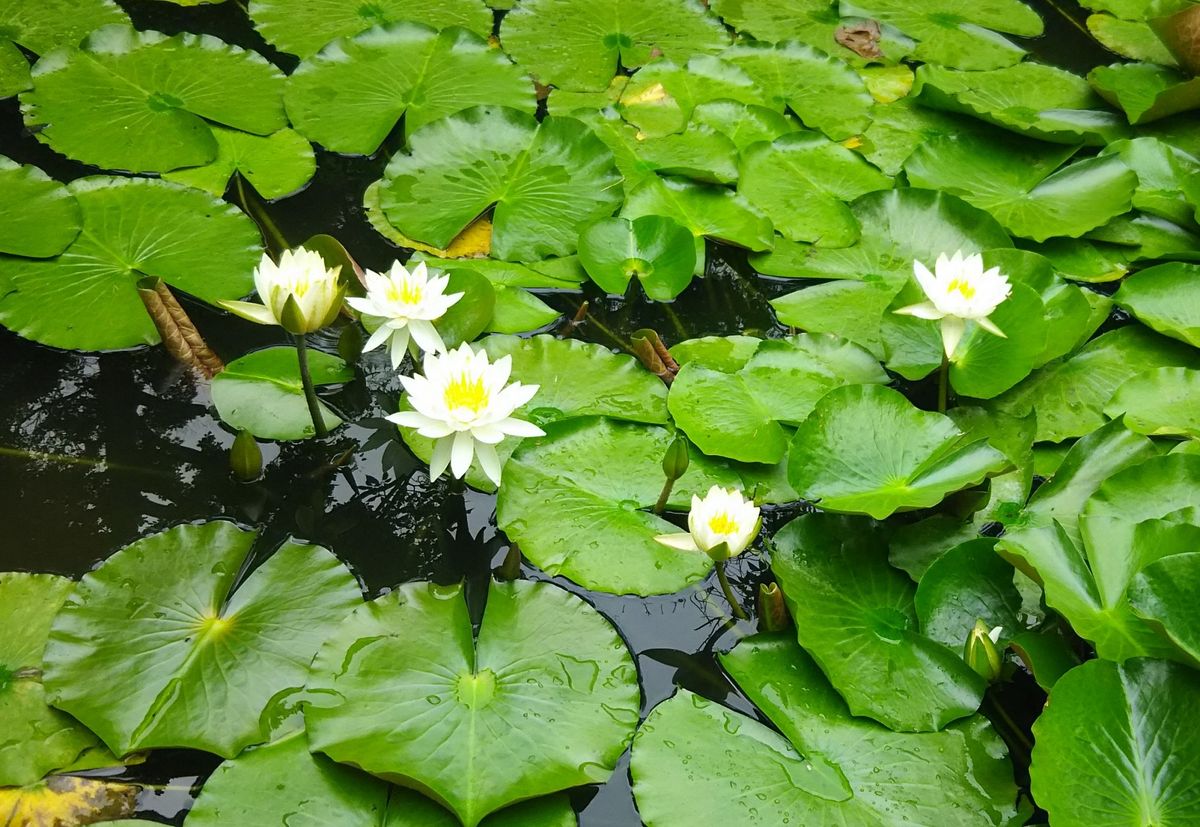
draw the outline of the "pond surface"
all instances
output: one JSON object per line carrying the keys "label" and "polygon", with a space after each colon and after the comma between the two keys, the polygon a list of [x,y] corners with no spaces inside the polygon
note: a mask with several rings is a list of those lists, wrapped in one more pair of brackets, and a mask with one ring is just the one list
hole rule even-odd
{"label": "pond surface", "polygon": [[[394,411],[401,388],[382,350],[367,355],[357,379],[326,398],[352,422],[324,441],[264,444],[265,477],[248,485],[230,476],[228,454],[234,436],[212,410],[208,387],[159,348],[94,355],[53,350],[0,331],[0,521],[6,533],[0,548],[0,570],[43,571],[77,577],[132,540],[180,523],[223,517],[261,530],[258,561],[289,535],[325,546],[352,567],[371,599],[408,580],[482,585],[509,550],[494,524],[494,497],[428,478],[426,466],[410,454],[383,416]],[[726,649],[754,627],[734,622],[724,605],[702,588],[647,600],[591,593],[559,578],[559,585],[584,596],[615,624],[639,662],[643,714],[683,686],[752,716],[754,710],[717,668],[712,652]],[[707,273],[672,304],[613,300],[593,292],[542,295],[569,319],[588,300],[590,317],[572,335],[610,347],[625,348],[631,331],[652,326],[670,343],[701,335],[780,335],[767,301],[798,285],[755,275],[740,250],[710,244]],[[363,266],[382,271],[402,252],[373,232],[361,213],[362,191],[381,175],[387,157],[356,158],[320,153],[317,177],[304,192],[268,208],[272,219],[292,244],[319,232],[337,236]],[[140,796],[140,815],[181,825],[192,793],[219,761],[202,753],[163,751],[122,777],[163,788]],[[261,51],[289,70],[295,61],[268,48],[234,4],[186,9],[147,1],[122,3],[139,29],[203,32]],[[1109,59],[1082,30],[1080,9],[1039,1],[1048,34],[1027,45],[1037,57],[1080,73]],[[573,792],[582,827],[625,827],[640,824],[631,794],[627,753],[609,783]],[[41,167],[64,182],[92,170],[64,159],[24,132],[16,99],[0,102],[0,154]],[[227,359],[280,340],[279,329],[249,326],[197,302],[186,306],[216,352]],[[751,603],[767,571],[761,558],[743,557],[729,571],[742,602]],[[769,530],[794,515],[794,510],[767,514]],[[317,335],[312,345],[336,353],[334,337]],[[920,405],[927,387],[909,394]],[[545,577],[527,567],[526,577]]]}

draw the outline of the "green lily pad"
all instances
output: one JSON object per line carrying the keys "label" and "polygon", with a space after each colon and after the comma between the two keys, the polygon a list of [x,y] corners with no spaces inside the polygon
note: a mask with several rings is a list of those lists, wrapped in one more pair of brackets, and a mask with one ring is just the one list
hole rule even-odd
{"label": "green lily pad", "polygon": [[1088,79],[1097,92],[1109,102],[1123,110],[1131,124],[1140,124],[1200,107],[1200,80],[1189,78],[1170,68],[1149,63],[1123,63],[1093,69],[1089,74]]}
{"label": "green lily pad", "polygon": [[886,174],[894,176],[901,172],[904,161],[920,146],[929,139],[940,136],[961,136],[965,139],[972,134],[984,134],[997,128],[972,118],[919,105],[910,94],[886,105],[878,105],[873,109],[871,125],[849,145]]}
{"label": "green lily pad", "polygon": [[1147,565],[1135,577],[1129,592],[1130,603],[1136,613],[1149,621],[1185,653],[1193,664],[1200,663],[1200,639],[1196,614],[1195,591],[1200,580],[1200,553],[1189,552],[1166,556]]}
{"label": "green lily pad", "polygon": [[[230,823],[253,824],[257,827],[352,827],[369,823],[383,827],[457,827],[461,823],[445,808],[415,791],[395,787],[369,775],[310,753],[306,736],[301,730],[268,745],[253,748],[218,767],[205,783],[186,819],[187,827],[224,827]],[[559,795],[514,805],[483,820],[485,827],[526,825],[530,827],[574,827],[577,821],[568,801]]]}
{"label": "green lily pad", "polygon": [[669,352],[680,366],[693,361],[698,361],[708,367],[730,373],[738,371],[747,363],[764,340],[754,337],[742,335],[712,336],[686,340],[671,347]]}
{"label": "green lily pad", "polygon": [[[795,641],[779,634],[750,636],[721,658],[722,665],[779,731],[685,690],[653,709],[634,740],[631,767],[638,810],[646,823],[666,827],[718,823],[764,827],[788,824],[934,824],[956,827],[1020,824],[1024,816],[1016,805],[1017,795],[1004,745],[980,715],[933,733],[900,733],[853,715]],[[738,778],[730,778],[730,767],[738,768]]]}
{"label": "green lily pad", "polygon": [[1118,245],[1124,248],[1115,253],[1127,262],[1138,262],[1155,259],[1200,261],[1200,235],[1192,229],[1154,215],[1144,214],[1135,211],[1116,218],[1104,225],[1086,234],[1085,238],[1109,245]]}
{"label": "green lily pad", "polygon": [[920,145],[905,163],[904,168],[910,184],[951,193],[994,215],[1011,234],[1041,241],[1052,236],[1079,236],[1130,210],[1138,178],[1119,157],[1109,155],[1062,165],[1075,153],[1075,147],[1048,145],[1044,142],[1001,136],[989,140],[976,135],[969,140],[946,137],[934,138]]}
{"label": "green lily pad", "polygon": [[832,247],[848,246],[859,239],[861,230],[847,202],[873,191],[891,189],[893,181],[851,151],[815,133],[794,131],[769,144],[761,143],[748,148],[743,154],[738,191],[770,218],[778,232],[787,239],[821,244]]}
{"label": "green lily pad", "polygon": [[1121,385],[1105,407],[1105,414],[1113,419],[1122,417],[1126,427],[1135,432],[1155,436],[1176,436],[1200,439],[1200,371],[1169,367],[1153,369],[1136,375]]}
{"label": "green lily pad", "polygon": [[692,123],[707,126],[727,136],[740,153],[759,141],[771,141],[801,128],[795,119],[767,107],[726,100],[717,100],[696,105],[692,112]]}
{"label": "green lily pad", "polygon": [[541,329],[560,318],[561,313],[548,305],[534,294],[521,287],[495,286],[495,304],[491,320],[486,327],[486,332],[506,334],[524,333]]}
{"label": "green lily pad", "polygon": [[1162,661],[1138,659],[1119,664],[1097,659],[1074,668],[1054,685],[1047,708],[1033,725],[1035,740],[1030,771],[1033,795],[1058,826],[1075,827],[1104,824],[1153,824],[1165,827],[1182,827],[1200,820],[1200,796],[1191,782],[1200,768],[1200,742],[1189,722],[1200,697],[1200,678],[1193,669]]}
{"label": "green lily pad", "polygon": [[997,69],[1018,63],[1024,56],[1024,50],[996,33],[1000,32],[1025,37],[1035,37],[1043,33],[1043,23],[1038,14],[1020,0],[933,0],[916,4],[902,0],[843,0],[839,5],[841,15],[869,18],[894,27],[917,41],[912,57],[922,62],[969,70]]}
{"label": "green lily pad", "polygon": [[19,44],[35,54],[45,54],[60,46],[75,46],[91,31],[110,24],[129,24],[129,19],[123,10],[112,0],[46,0],[42,2],[18,0],[6,4],[4,11],[4,29],[0,36],[0,98],[6,98],[30,88],[30,66],[24,55],[15,45]]}
{"label": "green lily pad", "polygon": [[1186,224],[1193,221],[1196,209],[1189,191],[1194,176],[1200,175],[1200,161],[1165,142],[1152,138],[1137,138],[1111,143],[1102,151],[1102,155],[1117,154],[1138,177],[1138,186],[1133,197],[1133,206],[1138,210],[1162,217],[1178,224]]}
{"label": "green lily pad", "polygon": [[54,620],[45,654],[45,685],[49,701],[87,724],[118,755],[155,747],[190,747],[229,757],[269,736],[266,708],[278,699],[301,690],[309,662],[330,628],[362,601],[356,578],[328,550],[287,542],[232,591],[256,536],[224,521],[174,527],[128,545],[82,579]]}
{"label": "green lily pad", "polygon": [[1142,270],[1124,281],[1114,297],[1116,303],[1133,314],[1146,325],[1163,334],[1200,348],[1200,265],[1177,263],[1167,263]]}
{"label": "green lily pad", "polygon": [[640,695],[634,661],[610,623],[581,599],[549,583],[516,582],[490,585],[479,631],[475,635],[462,588],[411,582],[355,611],[330,637],[313,662],[308,688],[329,698],[305,709],[311,749],[385,778],[418,788],[451,809],[467,827],[475,826],[488,814],[511,803],[580,785],[606,781],[636,728]]}
{"label": "green lily pad", "polygon": [[985,687],[979,676],[967,666],[959,653],[918,632],[914,599],[915,587],[906,575],[888,565],[886,540],[866,521],[832,515],[810,514],[795,519],[772,538],[772,570],[783,590],[796,625],[799,643],[812,656],[854,715],[870,717],[897,731],[934,731],[976,711]]}
{"label": "green lily pad", "polygon": [[62,253],[78,235],[81,221],[80,210],[74,198],[65,186],[53,180],[37,167],[21,165],[0,155],[0,253],[36,258],[48,258]]}
{"label": "green lily pad", "polygon": [[922,66],[917,71],[913,93],[922,105],[972,116],[1010,130],[1055,143],[1102,145],[1126,136],[1128,128],[1124,119],[1108,110],[1084,78],[1058,68],[1036,63],[1020,63],[1014,66],[986,71],[962,71],[931,65]]}
{"label": "green lily pad", "polygon": [[832,140],[839,141],[858,134],[869,124],[874,100],[860,76],[845,63],[821,51],[797,42],[787,42],[774,45],[752,42],[741,42],[724,52],[721,57],[744,71],[768,95],[768,104],[780,110],[786,105],[806,126],[821,131]]}
{"label": "green lily pad", "polygon": [[47,706],[42,681],[42,653],[54,616],[67,598],[73,584],[69,579],[47,574],[14,573],[0,573],[0,622],[7,631],[0,641],[0,730],[5,734],[0,746],[0,786],[23,786],[37,781],[50,772],[70,767],[89,752],[102,749],[97,737],[70,716]]}
{"label": "green lily pad", "polygon": [[316,162],[312,146],[303,136],[288,128],[267,136],[261,136],[213,125],[212,130],[218,149],[214,160],[203,166],[175,170],[161,175],[164,179],[204,190],[218,197],[224,194],[233,175],[241,175],[265,200],[277,200],[293,194],[304,188],[316,173]]}
{"label": "green lily pad", "polygon": [[334,42],[299,66],[288,80],[285,98],[288,114],[297,130],[313,141],[335,152],[368,155],[375,153],[403,115],[407,134],[440,118],[483,104],[507,107],[532,114],[537,106],[532,83],[500,50],[490,47],[483,37],[460,29],[435,30],[412,23],[398,23],[371,29]]}
{"label": "green lily pad", "polygon": [[677,175],[708,183],[727,184],[736,182],[738,175],[738,149],[727,136],[706,126],[690,124],[683,132],[655,137],[647,137],[631,146],[645,169],[665,175]]}
{"label": "green lily pad", "polygon": [[483,38],[492,34],[494,16],[481,0],[376,0],[365,4],[357,0],[250,0],[249,13],[258,32],[277,49],[308,59],[336,38],[350,37],[373,27],[406,21],[425,25],[435,29],[461,27]]}
{"label": "green lily pad", "polygon": [[787,339],[762,341],[748,360],[729,371],[720,361],[712,365],[703,357],[688,359],[674,380],[667,402],[678,427],[706,454],[726,457],[745,462],[777,463],[785,456],[790,432],[783,426],[800,424],[809,414],[818,400],[833,388],[848,384],[885,383],[890,379],[868,352],[836,336],[804,334]]}
{"label": "green lily pad", "polygon": [[59,257],[42,260],[0,256],[0,323],[22,336],[55,347],[89,350],[124,348],[159,342],[159,335],[137,293],[136,283],[145,276],[158,276],[175,288],[210,303],[242,297],[253,288],[252,272],[262,253],[259,233],[252,221],[235,208],[203,192],[167,182],[100,176],[75,180],[68,187],[82,213],[82,229],[77,238]]}
{"label": "green lily pad", "polygon": [[1133,60],[1150,62],[1166,66],[1176,66],[1176,60],[1150,25],[1144,22],[1122,19],[1109,14],[1091,14],[1086,21],[1087,29],[1097,41],[1110,51]]}
{"label": "green lily pad", "polygon": [[[305,439],[316,435],[305,397],[295,348],[284,346],[264,349],[250,353],[231,362],[212,381],[212,401],[222,421],[236,430],[246,430],[260,439],[289,440]],[[313,384],[317,387],[347,382],[354,378],[354,371],[339,358],[311,348],[307,352]],[[319,403],[325,427],[331,431],[343,421],[323,403]]]}
{"label": "green lily pad", "polygon": [[658,301],[671,301],[690,284],[696,265],[695,242],[691,231],[671,218],[647,215],[630,221],[622,218],[603,219],[586,227],[579,238],[580,259],[589,276],[597,285],[610,294],[624,295],[632,278],[637,278],[647,296]]}
{"label": "green lily pad", "polygon": [[0,99],[11,97],[30,88],[31,83],[30,72],[30,65],[23,52],[14,44],[6,40],[0,39]]}
{"label": "green lily pad", "polygon": [[[769,43],[794,40],[822,50],[851,63],[865,63],[865,59],[836,40],[838,29],[843,25],[854,21],[844,20],[835,3],[828,0],[713,0],[712,9],[741,33],[750,34],[756,40]],[[876,45],[885,61],[894,62],[910,54],[913,46],[912,40],[887,27],[881,34]]]}
{"label": "green lily pad", "polygon": [[694,0],[525,0],[504,17],[499,36],[508,53],[542,84],[577,90],[598,90],[606,87],[620,68],[635,69],[659,54],[680,62],[696,53],[717,53],[729,43],[729,36],[720,21]]}
{"label": "green lily pad", "polygon": [[[821,398],[794,435],[789,452],[789,478],[798,493],[828,511],[865,514],[881,519],[899,510],[934,506],[950,493],[978,483],[1009,465],[1006,457],[983,441],[969,441],[945,415],[918,410],[898,392],[876,384],[836,388]],[[865,441],[862,434],[874,435]]]}
{"label": "green lily pad", "polygon": [[1002,627],[1000,642],[1002,646],[1025,629],[1020,617],[1021,596],[1013,582],[1014,568],[994,551],[994,540],[981,538],[969,541],[951,549],[932,563],[922,576],[914,598],[915,608],[924,635],[956,651],[962,649],[977,620],[983,620],[989,628]]}
{"label": "green lily pad", "polygon": [[1106,421],[1103,411],[1115,392],[1124,382],[1145,370],[1162,367],[1200,368],[1200,353],[1135,325],[1131,325],[1103,334],[1066,359],[1050,363],[990,403],[995,409],[1020,417],[1036,410],[1038,441],[1060,442],[1065,439],[1083,436],[1093,431]]}
{"label": "green lily pad", "polygon": [[690,121],[696,107],[716,100],[774,107],[773,111],[782,112],[785,104],[781,101],[771,101],[767,90],[745,71],[730,61],[711,55],[697,55],[682,63],[661,59],[655,60],[637,72],[624,87],[615,103],[616,109],[626,121],[636,127],[639,138],[662,136],[683,131]]}
{"label": "green lily pad", "polygon": [[[647,511],[657,500],[665,480],[660,464],[674,436],[664,428],[597,418],[569,420],[548,425],[546,438],[526,441],[508,461],[497,504],[497,524],[534,564],[552,576],[563,576],[589,589],[616,594],[663,594],[675,592],[703,579],[712,570],[712,561],[702,553],[677,551],[655,541],[655,536],[679,532],[675,525]],[[713,484],[740,488],[738,475],[705,459],[698,451],[693,451],[688,472],[674,485],[670,507],[688,504],[692,494],[705,494]]]}
{"label": "green lily pad", "polygon": [[[182,34],[171,37],[155,32],[141,32],[116,24],[95,31],[76,48],[61,48],[43,56],[32,70],[33,89],[21,97],[26,126],[53,149],[73,159],[102,168],[156,173],[206,164],[216,158],[218,146],[209,122],[260,135],[269,135],[288,126],[282,100],[284,75],[260,56],[207,35]],[[227,94],[230,87],[240,90],[236,95]]]}
{"label": "green lily pad", "polygon": [[531,115],[506,108],[477,107],[429,124],[409,137],[410,153],[396,155],[387,166],[380,202],[389,221],[404,234],[443,249],[476,217],[494,205],[492,255],[503,260],[531,260],[575,252],[581,225],[612,213],[620,202],[619,181],[610,150],[578,120],[550,116],[539,123]]}

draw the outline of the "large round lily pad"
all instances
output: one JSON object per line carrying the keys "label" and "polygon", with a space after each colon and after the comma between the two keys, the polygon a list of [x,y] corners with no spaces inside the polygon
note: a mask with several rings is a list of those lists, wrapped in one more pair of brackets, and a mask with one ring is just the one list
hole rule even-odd
{"label": "large round lily pad", "polygon": [[334,42],[303,64],[289,77],[285,97],[287,111],[295,127],[308,138],[333,151],[367,155],[375,152],[403,115],[408,134],[439,118],[479,105],[503,106],[531,113],[537,108],[533,85],[520,69],[478,35],[459,29],[435,30],[409,22],[374,28]]}
{"label": "large round lily pad", "polygon": [[[648,510],[657,500],[665,479],[660,465],[673,437],[665,428],[594,418],[570,420],[546,426],[547,437],[525,442],[507,463],[497,505],[497,523],[532,562],[551,575],[562,575],[590,589],[612,593],[645,595],[675,592],[704,578],[712,569],[712,560],[700,552],[681,552],[654,541],[657,535],[677,533],[679,528]],[[676,483],[671,496],[671,507],[686,506],[692,494],[705,494],[713,484],[740,488],[740,481],[735,473],[715,465],[694,451],[688,472]]]}
{"label": "large round lily pad", "polygon": [[256,535],[223,521],[176,527],[132,543],[83,578],[55,619],[45,653],[45,682],[49,701],[87,724],[117,756],[153,747],[191,747],[231,757],[247,746],[265,740],[270,732],[269,706],[302,689],[309,662],[330,628],[362,601],[355,577],[331,553],[321,548],[287,542],[242,582],[237,583]]}
{"label": "large round lily pad", "polygon": [[80,210],[74,198],[65,186],[53,180],[36,167],[18,164],[0,155],[0,253],[35,258],[51,257],[60,254],[77,237],[80,227]]}
{"label": "large round lily pad", "polygon": [[88,752],[101,749],[99,739],[71,717],[46,705],[42,679],[42,654],[53,618],[66,599],[73,584],[69,579],[47,574],[3,573],[0,577],[0,624],[6,631],[0,638],[0,744],[0,787],[30,785],[51,771],[68,768]]}
{"label": "large round lily pad", "polygon": [[143,172],[158,172],[208,163],[217,155],[217,144],[208,122],[264,136],[288,126],[282,99],[284,79],[282,73],[254,52],[235,47],[208,35],[183,34],[172,37],[117,25],[96,30],[76,48],[63,48],[44,56],[32,69],[33,91],[21,95],[25,121],[39,139],[70,158],[103,168]]}
{"label": "large round lily pad", "polygon": [[1183,827],[1200,821],[1200,789],[1193,782],[1200,769],[1200,735],[1190,722],[1200,698],[1200,676],[1190,668],[1168,662],[1136,658],[1121,664],[1098,659],[1077,667],[1056,682],[1046,709],[1035,724],[1031,772],[1032,793],[1060,827],[1089,827],[1132,824]]}
{"label": "large round lily pad", "polygon": [[931,507],[948,494],[977,483],[1008,466],[1008,459],[985,442],[966,436],[944,415],[918,410],[899,392],[880,385],[859,385],[836,388],[820,399],[795,434],[789,452],[789,480],[803,498],[814,501],[824,510],[865,514],[881,519],[898,510]]}
{"label": "large round lily pad", "polygon": [[373,27],[406,21],[417,23],[437,29],[461,27],[481,37],[488,37],[492,31],[493,15],[482,0],[375,0],[367,4],[359,0],[250,0],[248,10],[257,30],[270,43],[282,51],[309,58],[334,39],[355,35]]}
{"label": "large round lily pad", "polygon": [[0,323],[22,336],[51,346],[88,350],[122,348],[159,342],[159,336],[137,293],[136,283],[145,276],[158,276],[173,287],[208,302],[240,298],[253,288],[252,272],[261,254],[261,241],[255,225],[237,209],[201,191],[166,182],[142,179],[95,177],[76,180],[67,187],[81,208],[83,229],[73,243],[59,257],[43,260],[9,257],[0,258]]}
{"label": "large round lily pad", "polygon": [[1124,281],[1114,297],[1115,301],[1148,326],[1163,334],[1200,348],[1200,265],[1180,263],[1166,263],[1140,271]]}
{"label": "large round lily pad", "polygon": [[772,569],[789,603],[800,644],[811,654],[854,714],[868,716],[898,731],[931,731],[977,710],[985,684],[962,660],[960,647],[952,649],[918,631],[914,584],[905,574],[889,565],[885,538],[865,520],[812,513],[795,519],[773,537]]}
{"label": "large round lily pad", "polygon": [[696,253],[693,234],[685,227],[668,217],[647,215],[631,221],[619,218],[604,219],[586,227],[580,237],[580,259],[592,280],[609,294],[624,295],[631,280],[636,277],[647,295],[657,301],[671,301],[691,283],[696,263]]}
{"label": "large round lily pad", "polygon": [[532,260],[575,252],[581,225],[612,213],[620,202],[619,181],[610,150],[585,126],[573,118],[549,117],[539,123],[532,115],[503,107],[477,107],[417,129],[409,138],[410,152],[396,155],[387,167],[380,201],[389,221],[407,236],[443,249],[479,215],[494,206],[491,250],[494,257],[511,260]]}
{"label": "large round lily pad", "polygon": [[717,53],[730,42],[723,25],[696,0],[525,0],[504,17],[500,35],[505,49],[541,83],[567,89],[603,90],[621,67],[633,70],[659,54],[680,62],[697,53]]}
{"label": "large round lily pad", "polygon": [[944,827],[998,827],[1021,824],[1027,815],[1017,805],[1018,793],[1003,743],[982,716],[975,716],[935,733],[899,733],[851,713],[807,654],[785,635],[759,635],[743,640],[731,653],[721,656],[721,664],[778,730],[684,690],[652,711],[634,741],[631,768],[639,814],[652,827],[722,824],[756,827],[787,825],[870,825],[917,824]]}
{"label": "large round lily pad", "polygon": [[308,688],[327,697],[305,711],[311,749],[385,778],[420,789],[449,807],[467,827],[474,827],[489,813],[517,801],[607,779],[636,727],[640,694],[633,660],[613,627],[583,600],[547,583],[514,582],[490,585],[478,635],[474,631],[462,588],[411,582],[355,611],[331,636],[313,662]]}

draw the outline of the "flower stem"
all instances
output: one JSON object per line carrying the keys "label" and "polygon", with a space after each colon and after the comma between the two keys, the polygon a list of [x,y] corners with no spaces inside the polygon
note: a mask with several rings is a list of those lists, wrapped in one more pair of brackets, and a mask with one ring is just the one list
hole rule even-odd
{"label": "flower stem", "polygon": [[948,374],[949,362],[947,357],[943,355],[938,374],[938,413],[945,413],[947,409],[948,393]]}
{"label": "flower stem", "polygon": [[667,477],[664,484],[657,501],[653,509],[653,513],[657,515],[661,515],[665,509],[675,482],[675,478]]}
{"label": "flower stem", "polygon": [[716,564],[716,569],[719,582],[725,597],[729,604],[735,617],[740,620],[744,620],[749,619],[747,615],[734,594],[730,584],[725,570],[727,561],[723,561]]}
{"label": "flower stem", "polygon": [[327,436],[328,432],[324,422],[314,384],[312,380],[308,362],[306,338],[302,333],[294,336],[303,388],[310,416],[313,422],[315,435],[319,438]]}

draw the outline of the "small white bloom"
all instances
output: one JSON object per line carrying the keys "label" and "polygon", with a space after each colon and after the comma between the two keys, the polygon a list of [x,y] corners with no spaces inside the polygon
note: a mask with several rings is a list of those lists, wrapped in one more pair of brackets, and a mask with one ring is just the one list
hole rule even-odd
{"label": "small white bloom", "polygon": [[293,250],[285,250],[277,263],[266,253],[254,271],[255,288],[263,304],[240,301],[221,301],[220,306],[242,317],[261,324],[280,325],[293,334],[309,333],[329,325],[340,312],[345,291],[339,280],[340,266],[327,269],[324,259],[317,253],[300,247]]}
{"label": "small white bloom", "polygon": [[995,626],[988,632],[988,636],[993,644],[997,643],[1003,631],[1003,626]]}
{"label": "small white bloom", "polygon": [[346,300],[351,307],[364,315],[378,319],[381,323],[364,345],[363,351],[372,350],[390,339],[390,355],[393,368],[398,368],[410,346],[417,356],[416,349],[438,353],[446,351],[444,342],[432,322],[440,318],[463,297],[463,293],[445,294],[450,277],[446,275],[430,277],[425,262],[418,263],[410,273],[398,260],[385,275],[367,269],[364,275],[367,292],[366,298],[351,297]]}
{"label": "small white bloom", "polygon": [[475,352],[465,343],[443,355],[426,353],[423,365],[423,375],[399,376],[414,410],[388,415],[387,420],[402,426],[414,428],[423,436],[436,440],[430,467],[431,478],[439,478],[449,464],[454,477],[462,478],[469,470],[473,457],[477,456],[483,471],[498,486],[501,475],[500,463],[494,446],[507,436],[530,437],[543,436],[545,432],[532,423],[512,417],[512,413],[535,395],[540,386],[508,382],[511,371],[511,357],[507,355],[490,364],[486,351]]}
{"label": "small white bloom", "polygon": [[703,499],[693,494],[688,520],[690,532],[662,535],[655,538],[659,543],[681,550],[702,551],[718,561],[738,555],[747,548],[757,535],[761,526],[760,510],[737,489],[726,489],[713,485]]}
{"label": "small white bloom", "polygon": [[998,268],[984,270],[982,255],[976,254],[964,258],[960,250],[951,257],[941,254],[936,261],[934,274],[920,260],[913,263],[915,277],[929,301],[897,309],[896,313],[913,316],[924,319],[941,321],[941,331],[946,357],[950,358],[964,334],[966,321],[972,320],[991,333],[1002,337],[1006,336],[988,317],[1011,293],[1011,285]]}

